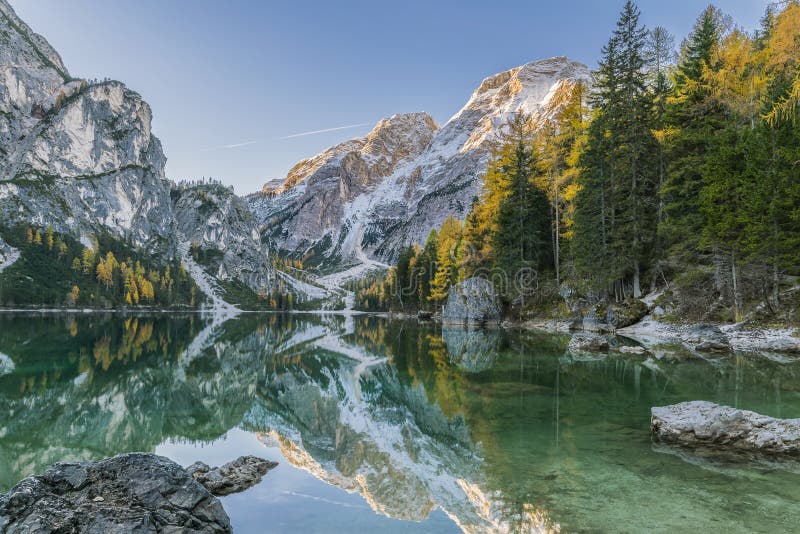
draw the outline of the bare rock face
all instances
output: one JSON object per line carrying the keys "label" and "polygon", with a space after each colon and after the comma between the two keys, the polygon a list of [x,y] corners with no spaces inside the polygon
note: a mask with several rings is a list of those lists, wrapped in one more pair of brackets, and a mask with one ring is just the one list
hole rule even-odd
{"label": "bare rock face", "polygon": [[0,530],[9,533],[49,533],[54,532],[95,534],[114,533],[178,532],[223,533],[232,532],[230,521],[219,500],[180,466],[165,458],[151,454],[132,453],[97,462],[59,463],[49,468],[43,475],[26,478],[14,487],[8,494],[0,495]]}
{"label": "bare rock face", "polygon": [[261,482],[263,476],[270,470],[277,467],[278,463],[269,461],[253,456],[243,456],[220,467],[213,468],[202,462],[197,462],[187,467],[187,471],[200,483],[214,495],[223,496],[243,491]]}
{"label": "bare rock face", "polygon": [[259,219],[265,235],[285,254],[315,252],[317,261],[334,265],[363,260],[362,254],[384,261],[393,261],[404,244],[423,243],[431,229],[440,227],[448,216],[465,217],[482,186],[481,176],[486,167],[491,149],[507,120],[519,112],[530,114],[537,125],[543,124],[559,110],[578,82],[589,78],[589,71],[584,65],[560,57],[530,63],[487,78],[473,94],[468,103],[440,129],[426,113],[397,115],[380,122],[367,137],[345,142],[297,164],[279,186],[266,186],[263,192],[249,196],[247,200]]}
{"label": "bare rock face", "polygon": [[119,82],[109,81],[97,83],[72,78],[53,48],[18,18],[6,0],[0,0],[0,223],[15,224],[52,225],[55,230],[89,242],[92,235],[103,232],[128,241],[150,252],[171,255],[175,244],[168,185],[164,173],[165,159],[159,140],[151,134],[152,111],[140,96]]}
{"label": "bare rock face", "polygon": [[442,314],[442,322],[446,324],[477,325],[496,323],[500,320],[501,312],[498,297],[493,285],[485,279],[476,277],[467,279],[451,288],[448,294],[447,302]]}
{"label": "bare rock face", "polygon": [[197,246],[204,258],[201,263],[211,275],[221,280],[239,280],[256,292],[274,284],[275,274],[266,247],[262,245],[256,222],[246,203],[233,192],[232,188],[219,184],[199,184],[192,186],[175,186],[172,191],[173,207],[177,228],[181,239]]}
{"label": "bare rock face", "polygon": [[723,453],[743,454],[762,453],[773,455],[800,456],[800,419],[777,419],[746,410],[741,410],[704,401],[692,401],[664,407],[655,407],[651,409],[651,430],[654,438],[659,441],[687,447],[718,450]]}

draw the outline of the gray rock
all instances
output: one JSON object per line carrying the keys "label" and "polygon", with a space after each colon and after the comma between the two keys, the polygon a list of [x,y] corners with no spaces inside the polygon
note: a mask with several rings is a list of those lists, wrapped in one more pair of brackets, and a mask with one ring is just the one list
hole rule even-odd
{"label": "gray rock", "polygon": [[623,328],[639,322],[648,314],[648,308],[646,304],[639,300],[633,299],[622,303],[609,305],[606,312],[606,323],[616,328]]}
{"label": "gray rock", "polygon": [[498,297],[493,285],[484,278],[470,278],[452,287],[449,291],[447,301],[442,314],[442,323],[449,324],[480,325],[499,322],[501,314]]}
{"label": "gray rock", "polygon": [[700,352],[729,352],[731,347],[727,337],[717,326],[704,324],[698,324],[690,328],[684,339],[690,343],[695,343],[694,349]]}
{"label": "gray rock", "polygon": [[262,244],[255,218],[245,202],[235,195],[232,188],[219,184],[198,184],[190,186],[173,187],[172,194],[174,214],[180,236],[192,244],[196,244],[209,260],[203,266],[208,273],[220,280],[239,280],[256,292],[263,289],[270,289],[275,282],[276,275],[266,249]]}
{"label": "gray rock", "polygon": [[182,468],[166,458],[151,454],[133,453],[118,456],[98,462],[58,463],[49,468],[44,474],[26,478],[0,498],[0,526],[5,533],[48,533],[53,532],[98,534],[111,532],[118,533],[175,532],[224,533],[232,532],[229,519],[219,500]]}
{"label": "gray rock", "polygon": [[261,482],[263,476],[270,470],[277,467],[278,463],[269,461],[253,456],[243,456],[222,466],[212,468],[202,462],[197,462],[185,468],[194,478],[214,495],[223,496],[243,491]]}
{"label": "gray rock", "polygon": [[579,315],[571,316],[566,322],[567,328],[570,332],[579,331],[583,329],[583,317]]}
{"label": "gray rock", "polygon": [[[226,281],[237,280],[255,290],[273,290],[279,283],[261,241],[259,227],[247,205],[230,191],[214,195],[209,203],[196,203],[198,196],[204,193],[202,186],[178,195],[173,206],[170,183],[165,176],[166,159],[159,139],[152,134],[152,110],[142,97],[118,81],[94,81],[73,79],[52,47],[18,18],[6,0],[0,0],[0,149],[0,224],[51,227],[57,232],[71,236],[90,247],[95,237],[102,233],[140,248],[145,253],[167,260],[181,256],[186,239],[218,252],[222,258],[212,275]],[[7,254],[0,250],[0,270],[9,263]],[[302,299],[306,296],[301,286],[291,290]],[[206,293],[212,292],[202,280],[195,280]]]}
{"label": "gray rock", "polygon": [[746,454],[755,452],[779,455],[800,456],[800,419],[777,419],[753,412],[720,405],[704,401],[692,401],[664,407],[655,407],[651,409],[651,430],[654,438],[659,441],[683,446],[719,450],[726,453],[739,453]]}
{"label": "gray rock", "polygon": [[590,333],[580,333],[572,336],[568,345],[568,351],[572,353],[595,353],[608,351],[609,347],[609,342],[605,337]]}
{"label": "gray rock", "polygon": [[587,316],[583,318],[582,327],[584,331],[589,332],[602,333],[600,334],[613,332],[614,328],[610,325],[604,322],[600,321],[594,316]]}

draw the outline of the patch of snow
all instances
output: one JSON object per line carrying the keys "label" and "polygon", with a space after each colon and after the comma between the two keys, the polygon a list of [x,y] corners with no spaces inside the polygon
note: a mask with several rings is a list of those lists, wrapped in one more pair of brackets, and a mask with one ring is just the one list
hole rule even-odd
{"label": "patch of snow", "polygon": [[323,299],[329,297],[330,293],[325,289],[302,281],[294,277],[287,273],[278,270],[277,272],[278,276],[295,289],[302,293],[304,293],[313,299]]}
{"label": "patch of snow", "polygon": [[215,279],[210,275],[198,264],[194,260],[189,252],[190,243],[185,237],[178,235],[178,249],[182,260],[187,272],[192,278],[203,293],[211,300],[212,304],[211,310],[221,312],[227,314],[235,314],[242,311],[224,300],[220,294],[221,292]]}
{"label": "patch of snow", "polygon": [[0,240],[0,273],[6,268],[12,265],[19,259],[20,255],[20,251],[11,247]]}
{"label": "patch of snow", "polygon": [[9,374],[14,371],[15,367],[13,360],[7,355],[3,353],[0,353],[0,376],[7,374]]}

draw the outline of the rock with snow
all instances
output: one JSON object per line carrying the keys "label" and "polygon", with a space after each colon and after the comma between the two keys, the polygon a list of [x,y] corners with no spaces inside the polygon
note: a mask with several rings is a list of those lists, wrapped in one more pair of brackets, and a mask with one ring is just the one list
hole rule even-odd
{"label": "rock with snow", "polygon": [[491,149],[507,120],[519,112],[531,114],[536,126],[543,124],[560,110],[578,81],[588,80],[588,70],[584,65],[559,57],[531,63],[488,77],[473,94],[468,103],[440,129],[426,113],[396,115],[379,123],[368,136],[340,144],[296,165],[280,186],[268,185],[263,192],[249,196],[247,200],[265,229],[264,234],[284,253],[298,255],[313,252],[318,263],[336,265],[359,262],[354,252],[361,247],[370,258],[392,263],[403,245],[423,242],[432,228],[439,228],[447,216],[465,217],[482,186],[481,176],[486,167]]}
{"label": "rock with snow", "polygon": [[15,367],[13,360],[7,355],[1,352],[0,353],[0,376],[7,374],[9,374],[14,371]]}
{"label": "rock with snow", "polygon": [[16,249],[7,244],[1,237],[0,239],[0,272],[14,264],[20,256],[20,252]]}
{"label": "rock with snow", "polygon": [[499,322],[501,314],[498,296],[493,285],[488,280],[476,277],[465,280],[451,287],[442,315],[442,322],[446,324],[481,325]]}
{"label": "rock with snow", "polygon": [[220,467],[213,468],[202,462],[197,462],[185,468],[194,478],[214,495],[221,496],[241,492],[261,482],[263,476],[270,470],[277,467],[278,463],[269,461],[253,456],[242,456],[235,460],[227,463]]}
{"label": "rock with snow", "polygon": [[266,248],[261,242],[258,226],[246,203],[235,195],[232,188],[219,184],[199,184],[191,186],[177,186],[172,189],[173,209],[179,235],[195,247],[200,263],[211,275],[221,280],[239,280],[256,292],[263,289],[268,289],[274,284],[276,276]]}
{"label": "rock with snow", "polygon": [[0,495],[0,530],[9,534],[36,532],[78,532],[90,534],[109,533],[172,532],[225,533],[232,531],[229,519],[219,500],[180,466],[166,458],[150,454],[125,454],[97,462],[57,463],[41,475],[26,478],[4,495]]}
{"label": "rock with snow", "polygon": [[777,419],[750,411],[742,410],[705,401],[692,401],[664,407],[655,407],[651,409],[651,431],[656,440],[681,446],[711,449],[718,449],[724,452],[746,454],[755,452],[779,455],[800,456],[800,419]]}

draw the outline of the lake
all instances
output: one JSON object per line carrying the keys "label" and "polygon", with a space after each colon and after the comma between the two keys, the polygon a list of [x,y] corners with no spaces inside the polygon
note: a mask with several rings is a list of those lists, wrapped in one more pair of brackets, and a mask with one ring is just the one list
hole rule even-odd
{"label": "lake", "polygon": [[60,460],[94,460],[129,451],[153,451],[186,465],[198,460],[217,465],[247,453],[280,462],[256,488],[221,499],[237,532],[682,532],[790,532],[800,524],[800,475],[782,467],[722,463],[652,444],[649,432],[649,408],[689,400],[707,400],[780,417],[800,417],[800,364],[788,358],[734,355],[702,359],[679,353],[666,358],[619,354],[573,357],[565,350],[570,337],[523,331],[476,331],[363,315],[247,314],[225,321],[195,314],[4,314],[0,314],[0,491]]}

